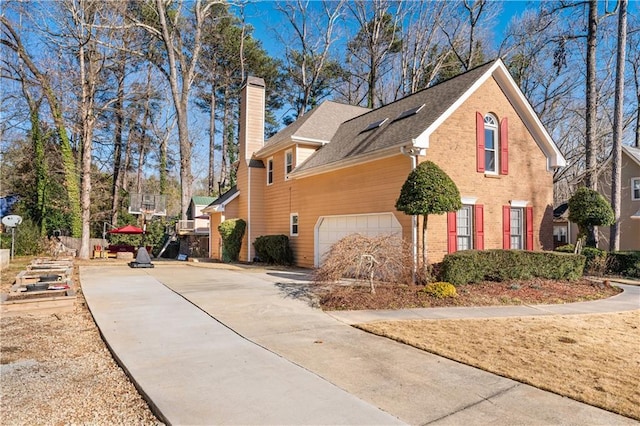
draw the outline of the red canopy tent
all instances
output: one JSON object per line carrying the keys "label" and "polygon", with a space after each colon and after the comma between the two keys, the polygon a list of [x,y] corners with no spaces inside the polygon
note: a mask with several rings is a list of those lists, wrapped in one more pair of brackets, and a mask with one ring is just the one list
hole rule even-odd
{"label": "red canopy tent", "polygon": [[142,229],[132,225],[126,225],[121,227],[110,230],[108,233],[115,234],[143,234],[144,232]]}

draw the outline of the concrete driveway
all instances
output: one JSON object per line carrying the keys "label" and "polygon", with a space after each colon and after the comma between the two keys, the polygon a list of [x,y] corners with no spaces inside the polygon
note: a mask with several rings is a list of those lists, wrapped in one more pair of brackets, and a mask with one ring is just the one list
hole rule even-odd
{"label": "concrete driveway", "polygon": [[[173,264],[169,266],[157,264],[156,269],[134,270],[124,267],[81,267],[82,287],[89,306],[107,342],[123,365],[165,420],[174,424],[389,424],[400,422],[411,424],[493,424],[502,425],[525,424],[637,424],[630,419],[449,360],[355,329],[296,298],[296,289],[306,282],[304,271],[225,270]],[[196,389],[196,393],[185,393],[190,388]]]}

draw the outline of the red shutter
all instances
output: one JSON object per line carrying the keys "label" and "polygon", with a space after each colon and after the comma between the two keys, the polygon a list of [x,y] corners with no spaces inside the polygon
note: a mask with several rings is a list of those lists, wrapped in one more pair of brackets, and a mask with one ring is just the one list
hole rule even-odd
{"label": "red shutter", "polygon": [[475,249],[480,250],[484,250],[484,229],[483,224],[484,220],[483,215],[483,205],[474,205],[474,226],[475,234],[474,238],[475,244]]}
{"label": "red shutter", "polygon": [[526,207],[526,217],[525,221],[526,231],[526,250],[534,250],[533,243],[534,239],[533,226],[533,207]]}
{"label": "red shutter", "polygon": [[503,249],[511,249],[510,236],[510,206],[503,206]]}
{"label": "red shutter", "polygon": [[500,141],[500,175],[508,175],[508,120],[505,116],[502,120],[500,124],[500,133],[499,137]]}
{"label": "red shutter", "polygon": [[457,249],[457,233],[456,212],[447,212],[447,226],[448,248],[448,253],[454,253]]}
{"label": "red shutter", "polygon": [[485,172],[485,147],[484,142],[485,138],[484,133],[484,117],[481,112],[476,112],[476,145],[477,167],[477,172]]}

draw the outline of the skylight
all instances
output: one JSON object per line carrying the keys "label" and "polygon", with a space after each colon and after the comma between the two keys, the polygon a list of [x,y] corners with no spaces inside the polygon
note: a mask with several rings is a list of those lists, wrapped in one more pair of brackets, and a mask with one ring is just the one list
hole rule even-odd
{"label": "skylight", "polygon": [[389,118],[384,118],[384,119],[372,122],[361,132],[364,132],[372,130],[378,128],[384,124],[388,119]]}
{"label": "skylight", "polygon": [[422,104],[422,105],[409,109],[401,113],[396,119],[396,120],[400,120],[413,115],[417,114],[425,105],[426,104]]}

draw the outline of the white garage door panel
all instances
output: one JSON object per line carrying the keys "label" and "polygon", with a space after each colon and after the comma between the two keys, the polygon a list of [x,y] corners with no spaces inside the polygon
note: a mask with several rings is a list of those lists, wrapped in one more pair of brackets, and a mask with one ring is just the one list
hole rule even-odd
{"label": "white garage door panel", "polygon": [[320,217],[316,226],[315,253],[315,263],[317,267],[320,264],[321,260],[331,247],[336,242],[348,235],[356,233],[369,236],[374,236],[382,234],[397,234],[401,235],[402,229],[401,225],[392,213],[375,213],[377,214],[333,216],[328,216]]}

